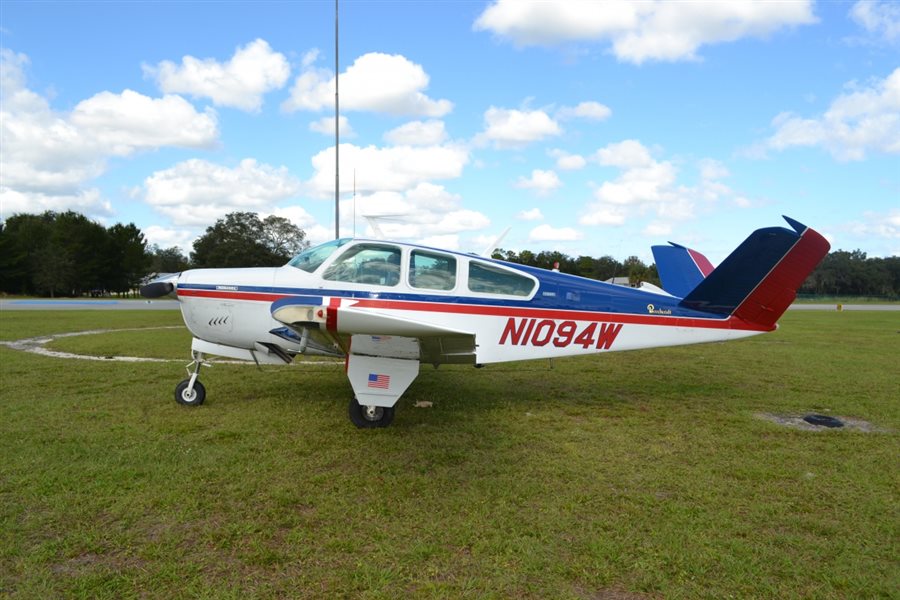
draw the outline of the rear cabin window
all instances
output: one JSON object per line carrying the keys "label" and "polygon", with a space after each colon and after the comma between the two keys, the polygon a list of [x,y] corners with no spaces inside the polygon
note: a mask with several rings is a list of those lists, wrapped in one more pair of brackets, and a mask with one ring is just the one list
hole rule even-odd
{"label": "rear cabin window", "polygon": [[522,275],[510,272],[488,264],[475,262],[470,262],[469,267],[468,287],[471,291],[476,292],[492,294],[522,296],[529,296],[535,287],[535,282],[531,279]]}
{"label": "rear cabin window", "polygon": [[417,250],[411,252],[409,279],[409,285],[415,288],[435,290],[452,290],[456,284],[457,261],[454,257],[439,253]]}
{"label": "rear cabin window", "polygon": [[353,283],[389,286],[396,286],[400,280],[400,264],[401,252],[399,248],[393,246],[377,244],[360,244],[350,248],[343,253],[322,273],[325,280]]}

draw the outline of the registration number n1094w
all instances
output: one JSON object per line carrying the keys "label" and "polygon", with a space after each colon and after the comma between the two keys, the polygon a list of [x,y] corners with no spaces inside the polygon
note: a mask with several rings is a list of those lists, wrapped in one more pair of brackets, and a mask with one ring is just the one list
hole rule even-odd
{"label": "registration number n1094w", "polygon": [[621,323],[604,323],[592,322],[580,327],[578,323],[570,320],[558,321],[550,319],[518,318],[509,318],[500,337],[499,344],[542,347],[550,344],[561,348],[573,345],[579,345],[586,349],[593,348],[600,350],[610,349],[622,328]]}

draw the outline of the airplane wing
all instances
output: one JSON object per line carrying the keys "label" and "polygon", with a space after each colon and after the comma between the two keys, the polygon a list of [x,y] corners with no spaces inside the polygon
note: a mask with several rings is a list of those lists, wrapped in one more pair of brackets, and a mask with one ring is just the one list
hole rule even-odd
{"label": "airplane wing", "polygon": [[475,364],[475,333],[399,316],[388,311],[354,306],[352,300],[346,305],[311,305],[308,298],[288,298],[273,302],[271,309],[272,316],[300,335],[323,335],[344,350],[347,360],[347,374],[359,404],[380,407],[391,407],[415,378],[422,362],[437,366],[444,363]]}
{"label": "airplane wing", "polygon": [[[417,341],[419,349],[418,360],[433,364],[450,363],[473,363],[475,352],[475,333],[400,316],[382,310],[356,307],[352,304],[340,306],[313,305],[305,298],[288,298],[273,302],[271,309],[272,316],[301,335],[304,328],[327,333],[346,351],[349,345],[354,352],[358,349],[353,346],[357,338],[368,337],[381,340],[381,344],[371,347],[366,353],[390,356],[395,352],[388,340],[403,344],[397,340],[412,339]],[[408,356],[407,346],[401,344],[396,351]],[[348,345],[347,338],[352,340]]]}

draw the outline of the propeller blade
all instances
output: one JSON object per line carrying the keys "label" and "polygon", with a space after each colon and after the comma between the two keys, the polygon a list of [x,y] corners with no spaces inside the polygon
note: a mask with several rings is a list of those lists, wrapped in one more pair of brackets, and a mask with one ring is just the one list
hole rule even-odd
{"label": "propeller blade", "polygon": [[147,298],[159,298],[170,294],[174,291],[174,286],[171,282],[161,281],[156,281],[140,287],[140,296]]}

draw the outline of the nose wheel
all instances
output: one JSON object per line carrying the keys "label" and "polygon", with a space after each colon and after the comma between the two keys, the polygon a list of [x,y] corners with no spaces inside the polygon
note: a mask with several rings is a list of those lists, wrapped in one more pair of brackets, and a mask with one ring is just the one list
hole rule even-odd
{"label": "nose wheel", "polygon": [[200,368],[204,364],[203,359],[203,354],[195,350],[192,354],[193,360],[187,367],[189,377],[178,384],[175,390],[175,399],[177,403],[186,406],[199,406],[204,402],[206,393],[205,388],[202,383],[198,380]]}
{"label": "nose wheel", "polygon": [[175,399],[179,404],[187,406],[198,406],[204,402],[206,393],[205,388],[200,381],[195,380],[192,387],[190,385],[192,379],[185,379],[176,386],[175,393]]}
{"label": "nose wheel", "polygon": [[381,428],[389,426],[392,422],[394,417],[394,407],[366,406],[360,405],[355,397],[350,399],[348,410],[351,422],[358,428]]}

